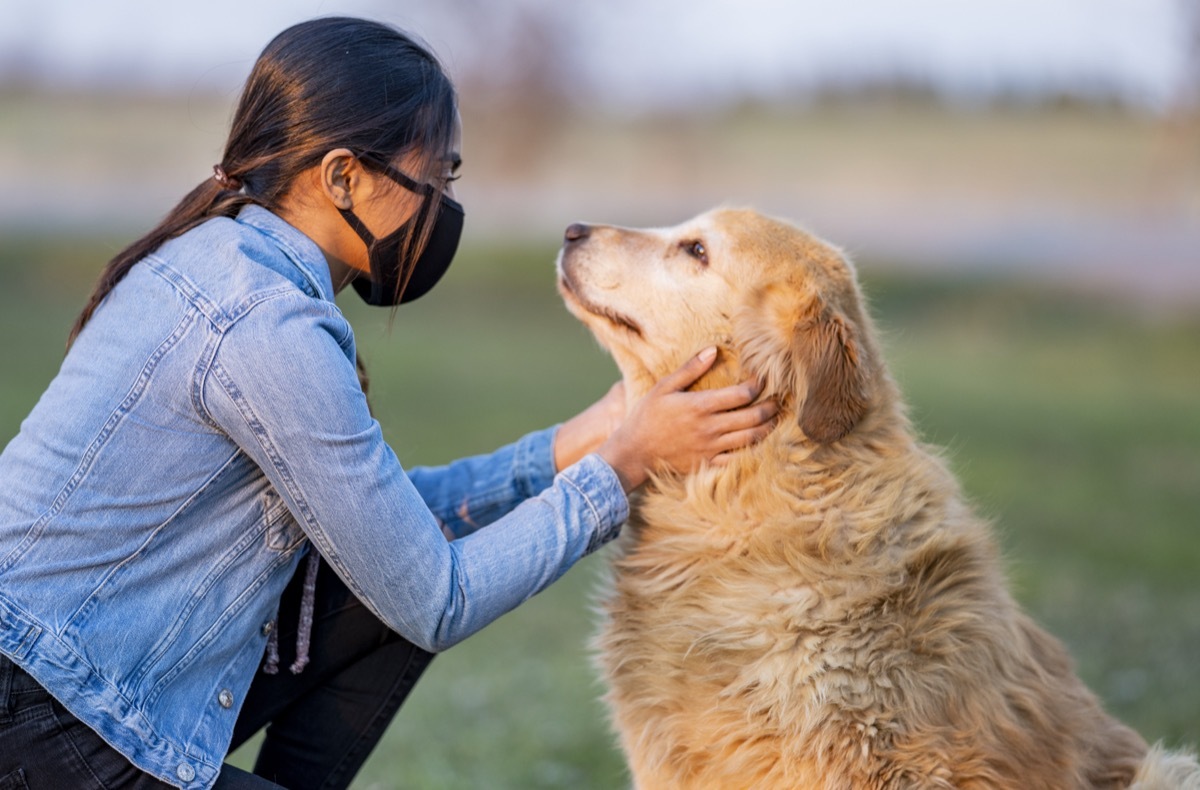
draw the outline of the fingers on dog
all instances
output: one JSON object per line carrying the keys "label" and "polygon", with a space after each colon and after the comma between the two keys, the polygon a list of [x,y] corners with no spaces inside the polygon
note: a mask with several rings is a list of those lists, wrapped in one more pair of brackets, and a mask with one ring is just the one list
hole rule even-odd
{"label": "fingers on dog", "polygon": [[720,449],[718,456],[726,456],[737,450],[744,448],[761,440],[770,430],[769,426],[758,425],[753,427],[726,433],[721,436],[717,444]]}
{"label": "fingers on dog", "polygon": [[735,457],[737,452],[760,441],[767,436],[774,427],[773,422],[757,425],[753,427],[727,433],[720,437],[717,445],[723,449],[710,459],[710,463],[717,466],[723,466]]}
{"label": "fingers on dog", "polygon": [[684,363],[680,368],[664,377],[657,383],[656,388],[671,391],[681,391],[686,389],[696,382],[712,365],[716,358],[717,350],[714,345],[704,349]]}
{"label": "fingers on dog", "polygon": [[778,405],[772,400],[767,400],[739,409],[726,411],[719,416],[719,433],[727,434],[761,427],[768,431],[773,425],[774,419],[778,413]]}
{"label": "fingers on dog", "polygon": [[712,413],[723,412],[741,408],[753,403],[761,393],[762,387],[757,381],[750,380],[715,390],[709,390],[697,393],[697,397],[702,399],[703,406]]}

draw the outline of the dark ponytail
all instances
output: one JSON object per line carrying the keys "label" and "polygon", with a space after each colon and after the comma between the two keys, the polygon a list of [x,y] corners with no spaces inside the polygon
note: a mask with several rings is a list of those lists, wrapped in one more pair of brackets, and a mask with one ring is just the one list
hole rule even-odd
{"label": "dark ponytail", "polygon": [[[299,173],[319,163],[328,151],[341,147],[387,161],[409,153],[417,155],[421,172],[410,174],[422,181],[436,183],[452,143],[458,104],[452,84],[432,53],[406,33],[373,21],[341,17],[308,20],[285,30],[267,45],[249,75],[233,118],[221,163],[213,176],[192,190],[153,230],[121,251],[107,264],[69,335],[68,348],[106,296],[137,262],[167,241],[214,217],[233,217],[248,203],[276,211]],[[437,215],[429,211],[423,227],[413,229],[406,245],[409,256],[420,255]]]}

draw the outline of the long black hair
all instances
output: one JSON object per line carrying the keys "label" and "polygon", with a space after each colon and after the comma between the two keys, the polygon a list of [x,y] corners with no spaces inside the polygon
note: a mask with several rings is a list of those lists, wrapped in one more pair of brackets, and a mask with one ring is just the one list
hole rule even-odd
{"label": "long black hair", "polygon": [[[245,204],[256,204],[275,211],[300,172],[320,163],[327,152],[340,147],[387,162],[410,152],[418,159],[418,179],[430,183],[441,174],[442,160],[450,153],[457,116],[457,98],[452,84],[434,55],[407,33],[377,22],[345,17],[326,17],[299,23],[278,34],[261,53],[248,78],[235,111],[217,177],[207,178],[188,194],[155,228],[120,252],[106,266],[69,335],[69,347],[104,298],[138,261],[167,241],[214,216],[234,216]],[[412,229],[405,245],[409,256],[418,256],[427,240],[437,213],[430,210],[422,227]]]}

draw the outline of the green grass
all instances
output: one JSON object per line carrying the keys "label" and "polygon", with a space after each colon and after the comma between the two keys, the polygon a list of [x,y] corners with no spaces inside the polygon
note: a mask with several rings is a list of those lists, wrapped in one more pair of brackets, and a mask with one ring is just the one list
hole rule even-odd
{"label": "green grass", "polygon": [[[1119,716],[1152,740],[1200,745],[1200,690],[1195,670],[1200,638],[1200,316],[1146,316],[1036,286],[981,279],[937,279],[868,275],[865,280],[891,361],[925,439],[944,446],[969,496],[997,525],[1017,595],[1036,617],[1069,644],[1084,678]],[[600,395],[616,375],[612,365],[560,304],[552,288],[552,245],[468,247],[435,295],[400,310],[389,329],[387,315],[345,302],[373,377],[372,400],[389,438],[405,464],[433,463],[488,449],[530,430],[567,417]],[[584,562],[550,590],[435,661],[358,779],[356,788],[611,788],[625,785],[622,765],[607,729],[586,647],[594,622],[588,603],[604,553]],[[9,438],[56,369],[67,327],[85,292],[90,270],[115,247],[106,241],[11,239],[0,242],[0,328],[10,340],[0,348],[0,443]],[[253,755],[245,748],[233,760],[247,766]]]}

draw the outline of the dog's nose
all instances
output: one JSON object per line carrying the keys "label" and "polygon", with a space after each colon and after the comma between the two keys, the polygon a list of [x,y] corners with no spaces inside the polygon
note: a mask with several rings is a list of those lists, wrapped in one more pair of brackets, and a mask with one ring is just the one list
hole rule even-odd
{"label": "dog's nose", "polygon": [[564,236],[566,242],[576,242],[587,238],[590,233],[591,227],[582,223],[573,223],[566,228]]}

